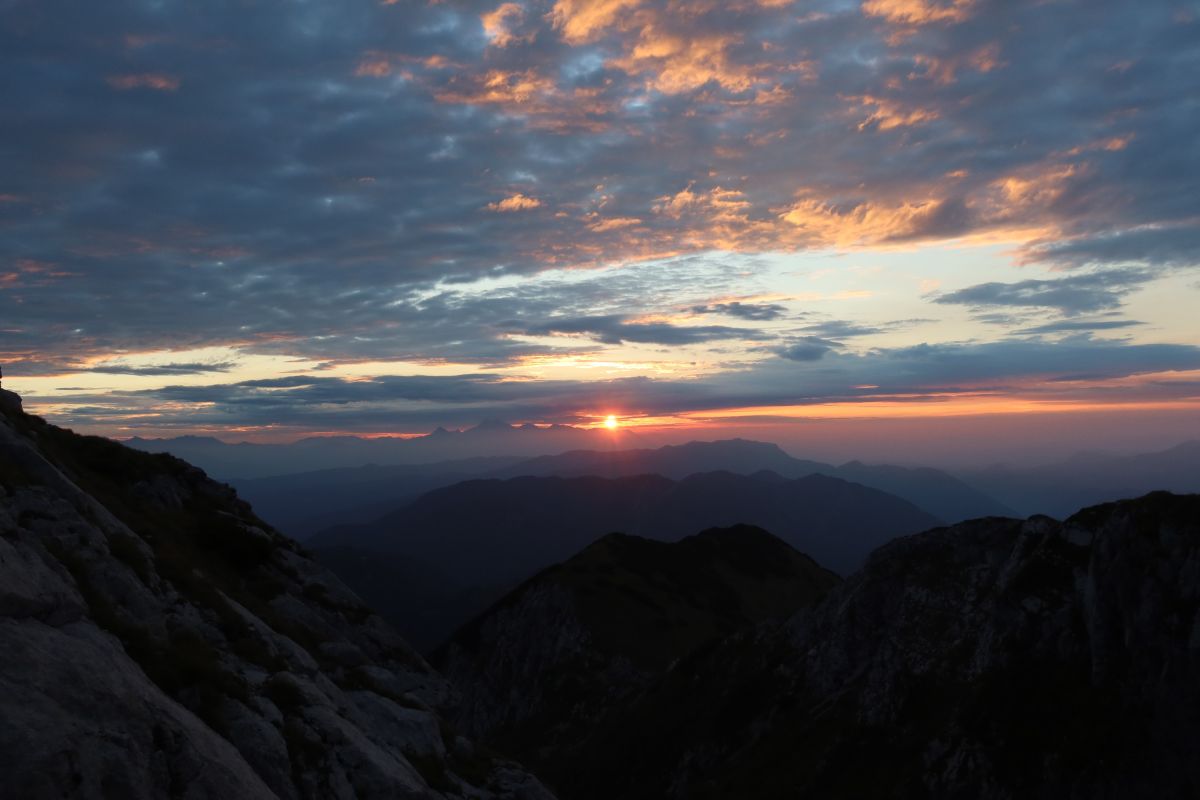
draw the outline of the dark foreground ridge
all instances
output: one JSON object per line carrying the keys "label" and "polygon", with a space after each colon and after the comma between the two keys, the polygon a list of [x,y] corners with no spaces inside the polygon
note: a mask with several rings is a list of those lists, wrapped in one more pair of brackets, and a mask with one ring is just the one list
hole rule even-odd
{"label": "dark foreground ridge", "polygon": [[75,435],[23,414],[14,394],[0,396],[0,742],[1,795],[26,800],[67,797],[179,798],[549,798],[531,775],[472,746],[445,722],[455,697],[448,683],[338,581],[290,541],[267,528],[226,488],[174,457],[141,453],[106,440]]}
{"label": "dark foreground ridge", "polygon": [[1028,520],[982,519],[901,539],[879,549],[863,570],[833,590],[823,602],[776,628],[753,628],[692,655],[596,731],[554,788],[565,798],[862,798],[1148,798],[1200,796],[1200,595],[1200,497],[1155,493],[1139,499],[1091,507],[1062,522],[1040,516]]}
{"label": "dark foreground ridge", "polygon": [[840,579],[782,541],[755,527],[713,529],[671,544],[617,533],[606,536],[564,563],[547,569],[522,585],[460,631],[433,656],[436,664],[464,695],[457,723],[474,737],[501,747],[551,780],[576,760],[598,721],[623,708],[679,660],[699,648],[766,620],[782,621],[826,594]]}
{"label": "dark foreground ridge", "polygon": [[1200,496],[1162,493],[1088,508],[1065,520],[984,518],[891,541],[844,582],[770,534],[744,525],[670,543],[612,534],[527,581],[462,630],[436,656],[465,698],[302,548],[267,527],[229,490],[182,461],[63,431],[22,412],[16,395],[0,395],[0,797],[40,798],[550,798],[536,778],[488,749],[525,756],[564,800],[691,798],[1149,798],[1200,797]]}

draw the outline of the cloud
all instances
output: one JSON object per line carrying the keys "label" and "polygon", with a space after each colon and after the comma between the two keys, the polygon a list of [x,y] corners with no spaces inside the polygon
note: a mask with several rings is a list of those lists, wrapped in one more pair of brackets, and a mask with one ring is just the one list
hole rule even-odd
{"label": "cloud", "polygon": [[[800,251],[907,250],[921,243],[991,244],[1014,250],[1027,265],[1071,270],[1016,283],[980,274],[936,302],[1018,317],[1043,308],[1074,317],[1117,308],[1139,286],[1196,266],[1200,244],[1200,151],[1195,146],[1195,103],[1186,76],[1200,53],[1200,21],[1123,0],[1096,0],[1085,7],[1094,24],[1080,34],[1081,2],[914,0],[789,4],[776,2],[674,3],[663,0],[443,3],[312,0],[299,4],[93,2],[63,0],[52,15],[30,0],[15,0],[20,26],[0,29],[0,69],[22,78],[9,86],[0,186],[0,361],[26,375],[82,370],[113,353],[215,347],[345,365],[373,359],[490,368],[545,354],[581,353],[615,341],[671,346],[726,343],[728,360],[747,368],[765,356],[741,341],[781,346],[769,329],[787,314],[772,304],[710,300],[763,295],[769,260]],[[837,342],[882,326],[878,319],[847,320],[840,330],[811,322],[786,333]],[[652,320],[689,310],[740,320],[739,327],[683,325]],[[845,366],[860,352],[846,346],[810,362],[767,358],[786,368]],[[591,328],[530,339],[526,332],[554,321],[590,320]],[[611,265],[642,264],[613,280]],[[730,266],[700,268],[692,257]]]}
{"label": "cloud", "polygon": [[817,361],[821,359],[839,345],[833,341],[813,336],[807,336],[798,340],[779,351],[779,355],[788,360],[802,362]]}
{"label": "cloud", "polygon": [[200,362],[160,364],[156,365],[138,366],[116,362],[96,364],[90,367],[86,371],[97,373],[120,375],[147,376],[174,376],[200,374],[219,372],[227,372],[237,366],[235,362],[220,362],[204,363]]}
{"label": "cloud", "polygon": [[767,321],[777,319],[783,316],[787,310],[785,306],[775,303],[756,303],[737,301],[731,301],[692,306],[691,311],[696,314],[720,314],[753,321]]}
{"label": "cloud", "polygon": [[909,320],[893,322],[882,324],[863,324],[846,320],[828,320],[803,326],[801,330],[813,335],[837,340],[854,337],[875,335],[922,322],[928,320]]}
{"label": "cloud", "polygon": [[917,125],[938,119],[940,115],[937,110],[920,108],[905,108],[897,102],[886,98],[865,95],[855,100],[867,110],[867,116],[857,125],[860,131],[873,128],[882,132],[897,128]]}
{"label": "cloud", "polygon": [[619,217],[601,218],[597,216],[588,225],[589,230],[595,233],[602,233],[640,225],[643,220],[633,217]]}
{"label": "cloud", "polygon": [[127,91],[141,88],[159,91],[167,91],[172,92],[179,89],[181,82],[177,76],[159,73],[141,73],[109,76],[106,80],[110,87],[118,90]]}
{"label": "cloud", "polygon": [[1067,316],[1110,309],[1121,306],[1124,297],[1155,276],[1148,270],[1122,269],[1096,272],[1055,279],[1034,279],[1011,283],[989,282],[968,287],[933,298],[935,303],[966,305],[976,308],[1002,306],[1036,308],[1052,308]]}
{"label": "cloud", "polygon": [[481,22],[485,34],[494,46],[502,48],[522,39],[513,33],[513,28],[522,21],[525,14],[523,6],[514,2],[504,2],[491,11],[480,15]]}
{"label": "cloud", "polygon": [[793,205],[780,216],[783,221],[795,227],[799,237],[815,246],[852,247],[891,242],[954,237],[970,230],[970,211],[961,199],[941,199],[886,205],[865,201],[837,205],[805,198]]}
{"label": "cloud", "polygon": [[619,315],[606,315],[551,320],[525,329],[527,335],[568,334],[586,335],[601,343],[616,345],[626,342],[671,345],[687,345],[722,340],[754,340],[764,338],[764,334],[752,329],[723,326],[677,326],[670,323],[629,321],[626,317]]}
{"label": "cloud", "polygon": [[571,43],[585,43],[616,22],[619,17],[642,4],[642,0],[556,0],[550,15],[553,25],[561,31],[565,40]]}
{"label": "cloud", "polygon": [[881,17],[893,23],[920,25],[938,22],[957,22],[965,20],[977,0],[950,0],[944,3],[936,0],[866,0],[862,5],[863,13],[870,16]]}
{"label": "cloud", "polygon": [[541,201],[534,197],[530,197],[518,192],[499,201],[490,203],[486,206],[489,210],[499,212],[512,212],[537,208],[542,205]]}
{"label": "cloud", "polygon": [[264,426],[277,431],[426,431],[438,425],[463,426],[487,418],[540,422],[590,422],[597,408],[619,408],[631,415],[666,416],[749,408],[792,407],[810,405],[877,402],[942,403],[955,396],[1018,397],[1049,402],[1117,403],[1188,399],[1195,390],[1187,381],[1129,380],[1131,376],[1200,369],[1200,348],[1187,345],[1141,345],[1117,341],[1070,339],[1053,343],[1033,337],[986,343],[928,344],[851,353],[819,340],[794,342],[821,351],[820,357],[771,358],[752,367],[694,380],[652,380],[642,377],[603,381],[513,380],[485,374],[389,376],[357,380],[309,375],[201,386],[170,386],[133,392],[82,394],[58,399],[61,419],[75,426],[121,425],[123,430],[224,427],[232,417],[245,427]]}
{"label": "cloud", "polygon": [[1085,234],[1071,239],[1033,244],[1025,248],[1024,257],[1027,262],[1049,262],[1073,268],[1109,264],[1140,264],[1150,266],[1184,268],[1195,266],[1200,248],[1200,225],[1188,224],[1158,225],[1093,234]]}
{"label": "cloud", "polygon": [[1039,335],[1043,334],[1066,333],[1087,333],[1108,330],[1117,330],[1144,325],[1144,322],[1132,320],[1062,320],[1058,321],[1020,329],[1019,333]]}

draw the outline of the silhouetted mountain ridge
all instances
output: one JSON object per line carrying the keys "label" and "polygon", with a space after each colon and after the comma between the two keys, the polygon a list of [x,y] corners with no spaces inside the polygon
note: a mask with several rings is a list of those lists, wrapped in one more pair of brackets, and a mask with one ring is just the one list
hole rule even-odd
{"label": "silhouetted mountain ridge", "polygon": [[462,629],[432,658],[465,694],[457,724],[484,741],[493,742],[553,777],[561,765],[570,763],[602,717],[621,707],[655,681],[674,663],[701,646],[768,619],[782,620],[818,599],[838,582],[838,578],[777,538],[755,527],[715,528],[670,544],[623,534],[606,535],[560,565],[546,569],[517,588]]}
{"label": "silhouetted mountain ridge", "polygon": [[168,439],[133,438],[126,441],[127,446],[149,452],[167,452],[186,460],[225,480],[261,478],[310,471],[364,466],[372,463],[384,466],[427,463],[497,456],[526,458],[586,447],[606,447],[627,446],[637,441],[637,435],[629,430],[610,431],[562,426],[513,426],[499,420],[486,420],[479,425],[458,432],[441,428],[428,435],[412,437],[377,437],[333,436],[311,437],[287,444],[229,443],[210,437],[187,436]]}
{"label": "silhouetted mountain ridge", "polygon": [[410,502],[426,492],[503,468],[521,460],[517,457],[482,457],[430,464],[408,465],[368,465],[360,467],[324,470],[287,475],[230,481],[240,494],[252,502],[257,513],[290,536],[302,540],[323,529],[334,525],[366,523]]}
{"label": "silhouetted mountain ridge", "polygon": [[429,492],[410,504],[367,525],[333,527],[309,540],[313,548],[341,545],[410,555],[464,577],[498,576],[519,581],[537,570],[573,554],[607,532],[621,532],[665,540],[679,539],[698,529],[743,524],[773,528],[781,538],[837,571],[847,572],[856,568],[873,548],[894,537],[936,526],[941,522],[906,501],[883,492],[820,474],[780,481],[722,472],[692,474],[679,482],[659,475],[601,478],[524,477],[470,480]]}
{"label": "silhouetted mountain ridge", "polygon": [[[459,590],[475,591],[481,598],[498,588],[510,588],[546,567],[573,555],[607,533],[620,532],[671,542],[712,526],[755,525],[774,531],[781,539],[834,570],[846,573],[859,566],[872,549],[896,536],[917,532],[940,524],[938,520],[905,501],[882,492],[819,474],[787,481],[776,476],[752,477],[725,472],[694,474],[678,482],[658,475],[607,478],[524,477],[467,481],[427,493],[414,502],[367,525],[332,527],[308,541],[319,559],[329,547],[349,547],[360,553],[378,552],[402,555],[450,577]],[[410,620],[394,619],[404,634],[428,643],[429,630],[409,628]],[[360,577],[352,570],[338,573],[352,588],[360,587]],[[426,607],[438,607],[448,599],[445,595],[427,598]],[[464,615],[441,632],[444,637],[466,619]]]}
{"label": "silhouetted mountain ridge", "polygon": [[[782,626],[749,628],[684,659],[656,683],[603,719],[583,746],[556,764],[555,787],[563,798],[829,798],[1146,798],[1191,796],[1200,780],[1193,744],[1200,732],[1200,576],[1200,496],[1156,495],[1084,509],[1063,523],[1046,517],[976,520],[896,540],[874,552],[864,569]],[[529,752],[554,743],[519,741]]]}
{"label": "silhouetted mountain ridge", "polygon": [[794,458],[776,444],[741,439],[707,442],[693,442],[659,448],[609,451],[583,450],[532,459],[500,470],[496,476],[537,475],[623,477],[640,474],[657,474],[676,479],[703,472],[726,471],[748,475],[767,469],[787,478],[797,478],[816,473],[839,478],[902,497],[944,521],[953,522],[975,517],[1012,515],[1012,510],[964,482],[940,470],[882,465],[876,466],[854,461],[838,466],[815,461]]}
{"label": "silhouetted mountain ridge", "polygon": [[[748,475],[767,470],[795,479],[818,471],[900,496],[947,522],[977,516],[1012,514],[1009,509],[945,473],[934,469],[870,466],[855,462],[839,466],[793,458],[774,444],[739,439],[674,445],[656,449],[614,449],[616,442],[603,433],[606,450],[565,448],[566,453],[529,459],[517,454],[398,464],[389,463],[390,449],[416,446],[394,441],[333,437],[307,440],[293,445],[229,445],[203,438],[132,442],[144,450],[168,450],[228,477],[266,520],[300,540],[329,525],[364,522],[407,504],[424,492],[471,478],[534,476],[621,477],[655,473],[679,480],[693,473],[723,470]],[[522,425],[498,441],[525,441]],[[273,471],[285,473],[263,477],[235,477],[243,473],[256,474]],[[460,437],[462,433],[435,433],[423,438]],[[549,429],[539,428],[530,435],[540,442]],[[436,457],[442,449],[431,446],[420,454]],[[569,440],[574,429],[560,427]],[[182,446],[186,441],[201,442],[201,446]],[[410,450],[400,461],[412,461]]]}

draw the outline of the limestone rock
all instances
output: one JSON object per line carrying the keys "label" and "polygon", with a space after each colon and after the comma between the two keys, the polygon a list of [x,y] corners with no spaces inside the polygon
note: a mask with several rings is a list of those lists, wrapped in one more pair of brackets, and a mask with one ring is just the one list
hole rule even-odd
{"label": "limestone rock", "polygon": [[133,451],[107,440],[78,436],[22,413],[14,394],[0,394],[0,733],[0,766],[4,796],[24,798],[285,798],[502,798],[543,800],[549,796],[535,779],[515,765],[461,746],[446,721],[457,696],[443,678],[332,575],[309,559],[299,546],[270,529],[229,489],[176,458]]}

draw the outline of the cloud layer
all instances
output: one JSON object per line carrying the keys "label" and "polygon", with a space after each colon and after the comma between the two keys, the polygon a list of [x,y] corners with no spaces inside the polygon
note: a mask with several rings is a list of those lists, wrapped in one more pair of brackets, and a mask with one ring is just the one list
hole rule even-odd
{"label": "cloud layer", "polygon": [[[97,374],[146,378],[228,371],[232,364],[165,357],[151,365],[127,360],[131,353],[222,347],[238,354],[306,359],[330,367],[376,360],[458,365],[465,373],[622,348],[680,349],[684,363],[704,356],[731,373],[836,363],[881,386],[903,350],[853,342],[902,330],[888,319],[806,319],[803,303],[763,286],[754,254],[909,249],[947,242],[1004,243],[1036,276],[980,276],[928,294],[928,312],[1008,324],[1007,339],[929,342],[928,347],[1017,347],[1029,337],[1134,332],[1140,320],[1107,317],[1156,280],[1196,269],[1200,232],[1200,96],[1191,77],[1200,65],[1200,22],[1194,4],[1121,0],[824,0],[820,2],[627,0],[241,2],[10,0],[0,32],[0,63],[6,76],[0,125],[0,357],[13,375]],[[1158,366],[1168,351],[1185,366],[1190,350],[1137,350],[1151,343],[1113,340],[1112,348]],[[601,278],[542,276],[608,264],[646,265]],[[558,403],[530,396],[521,409],[570,416]],[[381,376],[381,392],[401,390]]]}

